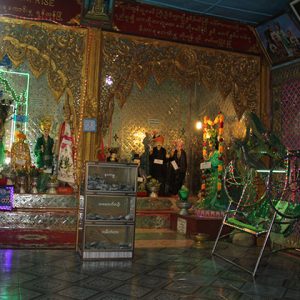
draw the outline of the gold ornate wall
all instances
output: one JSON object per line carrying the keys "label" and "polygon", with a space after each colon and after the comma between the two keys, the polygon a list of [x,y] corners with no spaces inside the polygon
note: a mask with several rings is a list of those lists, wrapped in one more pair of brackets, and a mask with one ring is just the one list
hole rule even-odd
{"label": "gold ornate wall", "polygon": [[[102,47],[99,118],[101,131],[105,138],[106,145],[120,146],[122,158],[128,158],[131,151],[143,152],[142,138],[141,134],[157,128],[165,137],[165,148],[170,148],[175,139],[179,137],[185,140],[185,148],[188,154],[188,174],[193,192],[197,190],[200,178],[198,173],[201,149],[199,147],[200,133],[194,131],[194,120],[208,113],[213,119],[220,109],[225,113],[227,125],[241,116],[246,109],[254,111],[260,115],[265,108],[261,103],[261,89],[265,90],[266,77],[262,81],[261,74],[262,67],[260,57],[163,41],[107,32],[102,33]],[[151,124],[153,120],[158,123]],[[267,66],[264,70],[268,73]]]}
{"label": "gold ornate wall", "polygon": [[168,79],[175,79],[183,88],[190,88],[197,84],[201,84],[210,89],[217,87],[224,99],[231,93],[233,97],[233,102],[236,112],[239,118],[246,108],[259,113],[260,107],[260,57],[228,52],[219,50],[196,47],[168,42],[135,37],[105,32],[103,36],[103,47],[102,76],[100,102],[100,127],[105,134],[110,124],[114,108],[114,98],[122,108],[135,83],[142,91],[152,75],[158,84]]}
{"label": "gold ornate wall", "polygon": [[80,172],[84,159],[90,160],[90,155],[89,151],[82,157],[83,149],[86,142],[88,145],[92,142],[91,138],[82,140],[82,119],[90,114],[86,112],[86,108],[94,109],[95,103],[98,103],[98,86],[94,84],[99,72],[99,43],[101,31],[94,29],[83,29],[83,28],[49,24],[16,19],[4,18],[0,18],[0,60],[6,53],[16,67],[28,60],[31,72],[37,77],[45,73],[47,77],[48,84],[56,100],[59,101],[60,97],[65,93],[69,95],[73,119],[75,134],[75,158],[78,172]]}

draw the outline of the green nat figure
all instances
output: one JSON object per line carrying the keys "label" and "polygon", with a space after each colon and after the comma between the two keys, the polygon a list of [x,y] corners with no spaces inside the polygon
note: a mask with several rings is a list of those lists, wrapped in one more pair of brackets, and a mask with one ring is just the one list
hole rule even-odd
{"label": "green nat figure", "polygon": [[42,132],[42,136],[38,137],[34,150],[34,153],[36,157],[37,167],[41,169],[44,169],[46,173],[52,173],[53,161],[54,143],[54,139],[49,136],[50,131],[51,127],[51,120],[49,119],[44,119],[41,123],[40,127]]}
{"label": "green nat figure", "polygon": [[184,185],[182,185],[182,186],[178,192],[179,199],[176,203],[177,207],[181,209],[180,210],[179,214],[182,215],[187,215],[189,214],[188,209],[189,209],[193,206],[192,205],[189,201],[188,203],[189,191],[189,189]]}

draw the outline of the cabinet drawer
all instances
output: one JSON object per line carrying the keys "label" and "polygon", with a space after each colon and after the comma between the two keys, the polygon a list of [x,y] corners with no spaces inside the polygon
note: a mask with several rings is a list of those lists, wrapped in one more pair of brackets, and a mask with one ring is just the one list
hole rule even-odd
{"label": "cabinet drawer", "polygon": [[105,163],[87,163],[86,170],[87,174],[86,175],[86,192],[116,193],[136,193],[136,187],[137,169],[137,165],[131,164]]}
{"label": "cabinet drawer", "polygon": [[106,220],[112,221],[116,220],[127,221],[133,221],[135,218],[135,204],[136,198],[133,196],[121,196],[99,195],[86,195],[85,204],[86,202],[86,212],[85,219],[88,221],[108,221]]}
{"label": "cabinet drawer", "polygon": [[134,244],[134,225],[85,225],[84,228],[85,231],[84,236],[84,250],[95,251],[104,251],[127,250],[133,250]]}

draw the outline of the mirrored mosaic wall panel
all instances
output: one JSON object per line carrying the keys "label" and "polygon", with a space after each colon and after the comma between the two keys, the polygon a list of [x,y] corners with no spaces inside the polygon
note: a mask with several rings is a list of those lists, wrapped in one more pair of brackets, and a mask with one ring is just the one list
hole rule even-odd
{"label": "mirrored mosaic wall panel", "polygon": [[209,90],[201,85],[197,85],[190,89],[183,89],[177,82],[170,80],[166,80],[159,86],[152,78],[142,91],[135,86],[122,108],[116,103],[114,109],[111,126],[104,140],[106,145],[120,149],[119,153],[120,157],[129,161],[133,152],[142,154],[144,150],[142,142],[146,132],[152,133],[156,131],[163,135],[165,139],[164,146],[168,151],[174,146],[174,142],[178,139],[183,139],[185,143],[184,147],[188,157],[188,165],[187,180],[193,193],[196,194],[200,188],[200,163],[202,160],[202,131],[197,131],[195,125],[198,120],[203,122],[203,118],[206,114],[213,120],[220,110],[225,116],[225,127],[224,134],[225,140],[229,146],[230,142],[230,129],[231,125],[237,118],[234,108],[231,95],[224,99],[217,89]]}
{"label": "mirrored mosaic wall panel", "polygon": [[[9,70],[3,70],[3,77],[7,79],[10,84],[15,91],[19,95],[26,91],[28,100],[24,108],[26,111],[27,117],[25,122],[16,122],[13,118],[15,107],[11,107],[9,116],[5,123],[5,131],[4,138],[5,150],[9,151],[14,140],[14,131],[19,130],[24,131],[26,134],[31,153],[31,158],[34,163],[35,159],[33,151],[37,138],[41,135],[40,126],[41,120],[46,117],[50,116],[52,121],[52,127],[50,136],[57,140],[59,128],[59,126],[63,121],[63,115],[62,113],[65,100],[65,95],[62,96],[58,103],[55,99],[52,92],[48,86],[47,75],[43,73],[38,79],[33,75],[29,67],[28,62],[25,63],[16,68],[12,68]],[[11,95],[4,94],[2,98],[9,98]]]}

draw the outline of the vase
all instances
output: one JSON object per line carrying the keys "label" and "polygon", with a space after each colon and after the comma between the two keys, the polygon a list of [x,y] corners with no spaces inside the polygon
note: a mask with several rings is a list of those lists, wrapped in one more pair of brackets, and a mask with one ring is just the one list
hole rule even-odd
{"label": "vase", "polygon": [[147,188],[150,193],[149,197],[150,196],[152,198],[158,198],[159,186],[153,186],[149,187],[149,185]]}
{"label": "vase", "polygon": [[57,190],[56,189],[58,186],[59,185],[58,182],[48,182],[47,187],[48,187],[47,192],[47,194],[57,194]]}
{"label": "vase", "polygon": [[38,192],[37,185],[38,181],[38,177],[34,177],[32,178],[31,187],[31,193],[33,194],[37,194]]}
{"label": "vase", "polygon": [[209,237],[209,235],[205,233],[199,233],[194,236],[194,238],[195,242],[193,246],[195,248],[202,249],[206,248],[205,241],[207,241]]}
{"label": "vase", "polygon": [[23,176],[19,178],[20,188],[19,194],[20,192],[20,194],[24,194],[26,193],[25,186],[26,177],[23,177]]}
{"label": "vase", "polygon": [[179,214],[182,215],[187,215],[189,214],[188,209],[190,209],[192,207],[192,203],[185,201],[180,201],[180,200],[176,202],[177,207],[181,209],[180,210]]}

